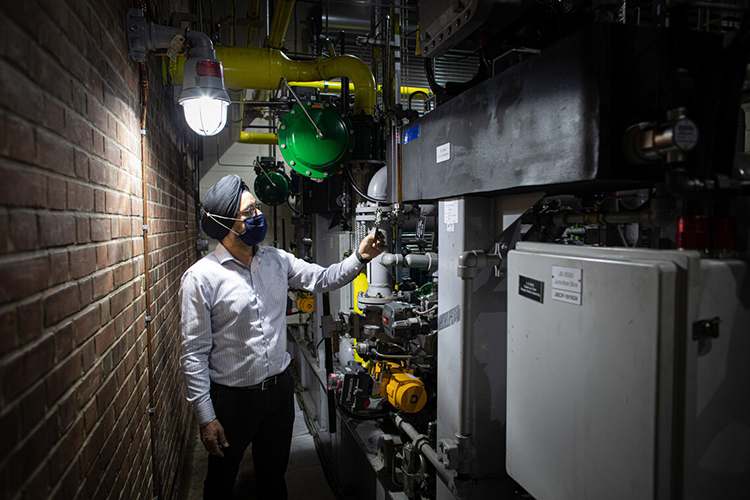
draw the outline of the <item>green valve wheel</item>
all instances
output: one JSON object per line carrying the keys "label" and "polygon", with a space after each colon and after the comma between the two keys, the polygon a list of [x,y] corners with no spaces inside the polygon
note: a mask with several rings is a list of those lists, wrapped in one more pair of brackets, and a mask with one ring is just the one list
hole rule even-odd
{"label": "green valve wheel", "polygon": [[278,135],[279,145],[283,156],[289,165],[302,175],[314,178],[323,178],[332,176],[339,172],[350,159],[355,145],[354,132],[351,122],[339,109],[325,102],[307,101],[295,106],[282,120]]}
{"label": "green valve wheel", "polygon": [[271,171],[266,173],[262,172],[256,177],[254,184],[254,190],[257,198],[261,203],[273,206],[277,206],[285,202],[289,196],[290,186],[290,180],[285,173],[278,171]]}

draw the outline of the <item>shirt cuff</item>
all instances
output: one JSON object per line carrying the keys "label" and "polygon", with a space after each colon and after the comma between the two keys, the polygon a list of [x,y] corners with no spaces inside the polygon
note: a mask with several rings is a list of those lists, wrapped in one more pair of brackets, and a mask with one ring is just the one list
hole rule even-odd
{"label": "shirt cuff", "polygon": [[216,418],[214,410],[213,405],[210,399],[207,402],[197,403],[194,407],[195,416],[199,426],[206,424],[212,421]]}
{"label": "shirt cuff", "polygon": [[370,259],[366,259],[362,256],[358,250],[357,248],[355,251],[356,259],[362,264],[366,264],[370,262],[372,260]]}

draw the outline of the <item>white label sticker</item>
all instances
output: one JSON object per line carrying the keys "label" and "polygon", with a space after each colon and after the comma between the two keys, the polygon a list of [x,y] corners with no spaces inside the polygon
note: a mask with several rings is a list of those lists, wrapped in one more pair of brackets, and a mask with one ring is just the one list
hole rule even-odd
{"label": "white label sticker", "polygon": [[446,227],[447,232],[454,232],[455,226],[455,224],[449,223]]}
{"label": "white label sticker", "polygon": [[450,151],[450,142],[445,144],[441,145],[436,148],[436,162],[438,163],[446,161],[451,158]]}
{"label": "white label sticker", "polygon": [[444,223],[448,225],[454,224],[458,223],[458,200],[451,201],[444,202]]}
{"label": "white label sticker", "polygon": [[582,269],[552,266],[552,289],[564,290],[578,293],[580,294],[582,290]]}
{"label": "white label sticker", "polygon": [[553,300],[564,302],[576,305],[582,305],[582,295],[579,293],[567,291],[557,290],[552,289],[552,296]]}

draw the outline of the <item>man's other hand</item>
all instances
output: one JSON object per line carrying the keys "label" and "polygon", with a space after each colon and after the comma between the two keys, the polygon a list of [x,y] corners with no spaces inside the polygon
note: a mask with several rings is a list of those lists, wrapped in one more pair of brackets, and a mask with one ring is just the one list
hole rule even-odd
{"label": "man's other hand", "polygon": [[221,449],[228,447],[229,444],[225,436],[223,427],[217,419],[214,420],[200,427],[201,440],[205,448],[210,454],[225,457]]}
{"label": "man's other hand", "polygon": [[358,251],[363,258],[370,260],[376,257],[386,249],[386,243],[383,234],[378,231],[374,231],[367,235],[360,243]]}

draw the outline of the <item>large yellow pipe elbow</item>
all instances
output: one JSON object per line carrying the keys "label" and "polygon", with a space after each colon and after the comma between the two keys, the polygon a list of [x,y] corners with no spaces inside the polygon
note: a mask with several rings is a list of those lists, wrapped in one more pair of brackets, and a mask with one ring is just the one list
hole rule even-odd
{"label": "large yellow pipe elbow", "polygon": [[[279,50],[268,48],[256,48],[215,46],[216,58],[223,63],[226,88],[240,89],[277,89],[282,77],[288,81],[309,82],[344,77],[349,78],[355,87],[354,111],[356,115],[362,112],[371,116],[375,104],[377,91],[374,78],[368,66],[361,60],[353,56],[347,55],[309,61],[291,61]],[[181,86],[185,57],[179,57],[176,63],[170,63],[173,84]]]}
{"label": "large yellow pipe elbow", "polygon": [[250,144],[263,144],[274,145],[278,144],[278,138],[277,134],[273,133],[260,133],[244,132],[244,131],[240,133],[240,137],[237,142],[241,143]]}

